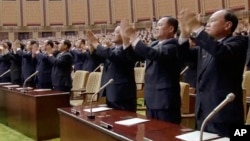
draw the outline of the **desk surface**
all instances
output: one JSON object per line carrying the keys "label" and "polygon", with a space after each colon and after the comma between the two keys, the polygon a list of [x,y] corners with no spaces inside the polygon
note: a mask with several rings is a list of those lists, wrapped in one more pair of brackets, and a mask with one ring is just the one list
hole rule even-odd
{"label": "desk surface", "polygon": [[[179,125],[174,124],[156,120],[150,119],[150,121],[138,124],[131,126],[126,126],[115,124],[116,121],[122,120],[126,117],[134,118],[136,117],[146,119],[146,117],[138,114],[124,111],[115,110],[111,110],[100,112],[95,113],[95,119],[93,120],[87,118],[88,112],[84,112],[81,107],[73,107],[78,111],[80,111],[80,115],[76,115],[71,112],[71,108],[60,108],[58,109],[60,117],[62,118],[62,116],[67,116],[67,119],[74,120],[88,126],[93,128],[114,138],[120,140],[139,140],[148,139],[156,141],[160,141],[165,140],[174,141],[178,140],[175,136],[192,130],[193,129],[186,128]],[[101,122],[104,122],[113,126],[111,130],[104,128],[100,126]],[[61,131],[61,135],[62,141],[68,139],[64,139],[62,134],[66,132]],[[74,130],[74,128],[71,129]],[[66,123],[68,122],[63,122]],[[62,125],[65,126],[67,125]],[[140,138],[142,139],[137,139]]]}

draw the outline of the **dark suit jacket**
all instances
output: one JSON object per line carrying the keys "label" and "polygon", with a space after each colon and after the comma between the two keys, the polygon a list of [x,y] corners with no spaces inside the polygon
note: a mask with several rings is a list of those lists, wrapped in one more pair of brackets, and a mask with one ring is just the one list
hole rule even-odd
{"label": "dark suit jacket", "polygon": [[84,69],[83,68],[84,61],[84,57],[85,57],[81,50],[80,50],[74,49],[76,50],[72,50],[70,51],[74,59],[73,58],[74,68],[75,71],[80,70]]}
{"label": "dark suit jacket", "polygon": [[148,47],[140,41],[136,45],[134,50],[137,55],[146,59],[145,86],[144,93],[145,97],[145,101],[147,108],[156,110],[157,109],[164,109],[180,111],[181,102],[180,95],[180,87],[179,80],[180,66],[179,61],[177,57],[178,53],[177,54],[178,43],[176,39],[170,39],[165,41],[161,44],[157,45],[158,41],[152,43],[150,47]]}
{"label": "dark suit jacket", "polygon": [[197,89],[195,113],[197,119],[202,120],[217,106],[224,100],[229,93],[235,93],[235,99],[226,106],[218,113],[211,120],[211,122],[220,123],[243,123],[243,113],[242,86],[242,79],[243,71],[245,63],[247,46],[248,42],[246,37],[240,36],[231,36],[224,38],[223,42],[218,42],[208,35],[206,32],[202,31],[199,35],[195,40],[197,46],[200,46],[198,53],[198,62]]}
{"label": "dark suit jacket", "polygon": [[37,63],[36,70],[40,72],[37,75],[36,79],[36,83],[38,88],[43,88],[44,85],[48,87],[49,88],[53,87],[52,86],[51,74],[52,70],[53,64],[52,65],[50,61],[49,63],[48,57],[49,58],[47,54],[43,53],[39,53],[36,55]]}
{"label": "dark suit jacket", "polygon": [[[10,61],[11,60],[8,60],[2,55],[0,55],[0,75],[1,75],[9,69],[10,69],[10,64],[11,66]],[[0,82],[10,82],[11,78],[10,80],[10,73],[7,74],[0,78]]]}
{"label": "dark suit jacket", "polygon": [[51,76],[52,80],[52,85],[55,87],[72,87],[72,83],[71,74],[73,62],[73,58],[70,52],[66,51],[68,52],[61,53],[63,54],[59,53],[56,57],[53,56],[49,57],[49,60],[53,65]]}
{"label": "dark suit jacket", "polygon": [[[11,78],[11,82],[14,84],[18,84],[20,85],[22,84],[21,79],[21,71],[22,57],[17,54],[14,54],[11,50],[11,52],[3,56],[6,60],[10,60],[11,64],[10,68],[11,70],[10,74]],[[20,50],[16,52],[21,52],[21,50]]]}
{"label": "dark suit jacket", "polygon": [[[249,43],[248,46],[247,55],[246,62],[247,70],[250,70],[250,45]],[[248,36],[248,43],[250,42],[250,36]]]}
{"label": "dark suit jacket", "polygon": [[101,94],[101,96],[107,95],[106,96],[108,101],[111,102],[118,102],[131,100],[131,103],[127,103],[128,105],[133,103],[136,107],[135,103],[136,99],[136,87],[134,73],[134,69],[135,61],[126,59],[122,46],[119,47],[107,48],[100,46],[98,46],[96,52],[93,52],[97,55],[104,58],[103,60],[104,62],[104,66],[101,85],[103,85],[109,81],[109,79],[113,78],[114,82],[108,86],[106,88]]}
{"label": "dark suit jacket", "polygon": [[82,71],[83,70],[91,72],[95,70],[100,64],[102,60],[102,59],[95,54],[91,54],[87,49],[87,51],[83,53],[84,58],[83,58],[84,60],[83,67]]}

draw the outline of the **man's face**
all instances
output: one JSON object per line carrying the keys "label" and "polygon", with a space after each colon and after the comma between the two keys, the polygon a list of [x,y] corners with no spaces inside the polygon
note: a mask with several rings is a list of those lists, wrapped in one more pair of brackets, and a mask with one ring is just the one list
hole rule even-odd
{"label": "man's face", "polygon": [[167,23],[168,18],[167,17],[163,17],[165,18],[162,18],[159,20],[155,29],[155,37],[160,40],[164,40],[165,39],[169,36],[170,28],[170,27]]}
{"label": "man's face", "polygon": [[228,32],[230,29],[228,25],[228,22],[226,22],[224,17],[226,13],[227,12],[223,10],[219,10],[221,11],[218,11],[213,14],[212,15],[209,19],[206,25],[205,30],[209,35],[217,39],[221,38],[226,33],[224,32]]}
{"label": "man's face", "polygon": [[120,34],[120,26],[119,26],[117,27],[116,27],[114,31],[114,35],[112,41],[114,43],[118,43],[122,42],[122,38]]}

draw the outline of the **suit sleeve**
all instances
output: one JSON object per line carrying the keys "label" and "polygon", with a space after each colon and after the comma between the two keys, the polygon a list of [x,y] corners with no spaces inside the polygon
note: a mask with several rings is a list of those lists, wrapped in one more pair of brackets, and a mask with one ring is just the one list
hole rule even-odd
{"label": "suit sleeve", "polygon": [[248,44],[247,38],[242,36],[235,36],[228,40],[224,42],[220,43],[206,33],[207,32],[202,31],[196,39],[195,38],[196,45],[201,47],[204,49],[213,56],[219,59],[225,60],[237,58],[240,56],[245,55]]}
{"label": "suit sleeve", "polygon": [[160,45],[162,46],[156,49],[149,47],[140,41],[136,44],[135,48],[135,52],[146,59],[153,60],[159,60],[170,61],[174,58],[176,58],[177,54],[178,44],[170,44]]}
{"label": "suit sleeve", "polygon": [[73,60],[72,56],[68,54],[64,54],[66,55],[62,55],[61,57],[57,58],[53,56],[49,57],[49,62],[51,62],[51,63],[60,67],[69,66],[72,64]]}

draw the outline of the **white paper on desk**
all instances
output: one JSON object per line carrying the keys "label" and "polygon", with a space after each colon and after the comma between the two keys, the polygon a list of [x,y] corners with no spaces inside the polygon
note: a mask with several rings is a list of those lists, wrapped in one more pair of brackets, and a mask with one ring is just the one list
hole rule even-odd
{"label": "white paper on desk", "polygon": [[15,87],[19,87],[19,85],[5,85],[7,86],[2,86],[5,87],[10,88]]}
{"label": "white paper on desk", "polygon": [[[113,109],[112,108],[104,107],[100,107],[96,108],[92,108],[92,112],[99,112],[109,110]],[[84,109],[84,111],[89,112],[90,112],[90,109]]]}
{"label": "white paper on desk", "polygon": [[27,87],[23,88],[15,88],[18,90],[24,90],[22,89],[30,90],[34,88],[31,87]]}
{"label": "white paper on desk", "polygon": [[[200,141],[200,131],[193,131],[195,132],[191,132],[183,134],[176,136],[176,138],[187,141]],[[210,133],[206,132],[203,132],[203,140],[208,140],[219,137],[217,134]]]}
{"label": "white paper on desk", "polygon": [[51,91],[51,89],[35,89],[32,91],[40,92],[47,91]]}
{"label": "white paper on desk", "polygon": [[2,82],[4,83],[0,83],[0,85],[7,85],[12,83],[10,82]]}
{"label": "white paper on desk", "polygon": [[132,119],[128,119],[114,122],[117,124],[128,126],[134,125],[140,123],[150,121],[146,119],[136,118],[130,118]]}
{"label": "white paper on desk", "polygon": [[224,138],[221,138],[213,140],[211,141],[230,141],[230,138],[226,137],[222,137]]}

